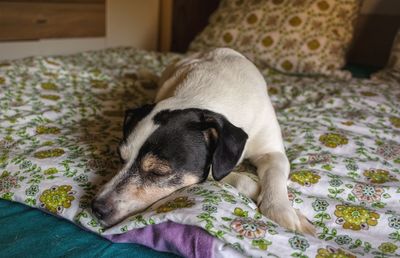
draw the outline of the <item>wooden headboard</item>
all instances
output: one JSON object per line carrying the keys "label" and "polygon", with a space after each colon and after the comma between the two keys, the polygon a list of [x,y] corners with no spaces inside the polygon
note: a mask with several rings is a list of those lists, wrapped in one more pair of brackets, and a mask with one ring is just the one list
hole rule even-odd
{"label": "wooden headboard", "polygon": [[20,41],[56,38],[102,37],[105,37],[106,23],[106,12],[105,0],[0,0],[0,41]]}
{"label": "wooden headboard", "polygon": [[[353,43],[348,54],[348,63],[382,67],[386,64],[395,35],[400,26],[400,15],[374,14],[361,14],[357,22],[354,37]],[[172,4],[172,20],[171,43],[171,50],[177,52],[185,52],[193,39],[207,24],[210,15],[218,6],[220,0],[174,0]]]}

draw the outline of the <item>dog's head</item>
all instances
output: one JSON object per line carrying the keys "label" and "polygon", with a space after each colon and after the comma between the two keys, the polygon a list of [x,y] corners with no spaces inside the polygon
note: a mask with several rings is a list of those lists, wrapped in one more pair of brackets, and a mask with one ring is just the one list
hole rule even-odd
{"label": "dog's head", "polygon": [[207,177],[211,166],[213,177],[217,180],[222,179],[234,168],[241,156],[248,136],[243,130],[233,125],[222,115],[206,110],[197,109],[165,110],[154,112],[154,105],[147,105],[140,108],[126,111],[123,129],[123,139],[118,149],[123,165],[122,169],[107,183],[103,186],[92,203],[92,212],[107,226],[114,224],[130,214],[139,212],[158,200],[170,194],[176,190],[189,185],[204,181]]}

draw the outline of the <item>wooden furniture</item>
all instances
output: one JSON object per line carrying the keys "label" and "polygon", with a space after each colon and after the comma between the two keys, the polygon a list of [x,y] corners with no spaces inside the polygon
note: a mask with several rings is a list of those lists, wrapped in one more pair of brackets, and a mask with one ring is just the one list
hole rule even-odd
{"label": "wooden furniture", "polygon": [[65,38],[88,37],[101,37],[105,36],[105,0],[24,0],[0,0],[0,41],[33,40],[48,38]]}

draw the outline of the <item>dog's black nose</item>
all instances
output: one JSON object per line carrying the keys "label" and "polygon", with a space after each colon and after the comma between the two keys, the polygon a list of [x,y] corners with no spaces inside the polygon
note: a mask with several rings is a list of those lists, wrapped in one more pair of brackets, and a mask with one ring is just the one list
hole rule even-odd
{"label": "dog's black nose", "polygon": [[99,199],[101,200],[93,200],[92,203],[92,212],[97,218],[102,220],[103,219],[107,218],[108,216],[112,214],[113,210],[113,209],[112,205],[111,205],[104,200],[103,200]]}

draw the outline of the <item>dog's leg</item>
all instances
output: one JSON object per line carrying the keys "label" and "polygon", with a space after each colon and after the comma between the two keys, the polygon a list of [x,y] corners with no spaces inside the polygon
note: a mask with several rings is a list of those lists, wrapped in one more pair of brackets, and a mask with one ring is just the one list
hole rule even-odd
{"label": "dog's leg", "polygon": [[284,153],[280,152],[271,152],[266,154],[252,158],[251,160],[257,167],[257,172],[260,179],[261,191],[257,200],[261,213],[273,220],[282,226],[291,230],[315,235],[315,228],[301,212],[293,208],[288,198],[287,181],[290,169],[290,165],[288,160]]}
{"label": "dog's leg", "polygon": [[230,174],[225,177],[221,180],[222,182],[227,183],[233,186],[234,187],[241,193],[252,199],[253,201],[257,201],[258,196],[260,192],[260,188],[259,183],[253,180],[243,172],[241,173],[235,172],[231,172]]}

